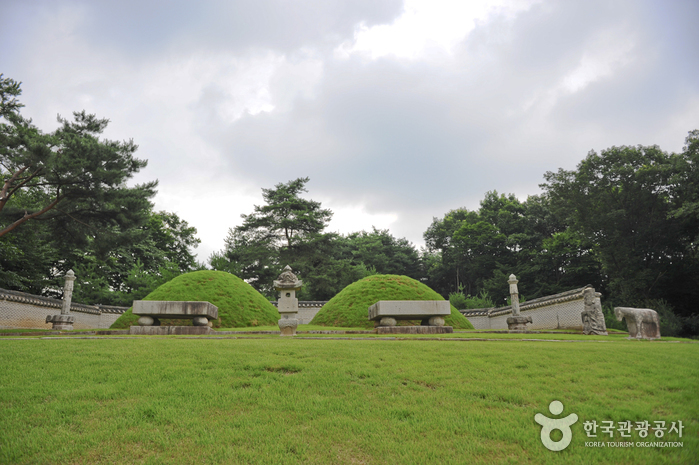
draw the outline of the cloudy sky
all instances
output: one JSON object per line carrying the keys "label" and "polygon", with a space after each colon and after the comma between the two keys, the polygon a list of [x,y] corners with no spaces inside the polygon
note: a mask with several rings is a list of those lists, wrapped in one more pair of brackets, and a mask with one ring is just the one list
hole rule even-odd
{"label": "cloudy sky", "polygon": [[687,131],[699,128],[699,7],[697,0],[467,1],[417,0],[209,0],[197,2],[161,0],[0,1],[0,73],[22,82],[24,113],[46,132],[57,128],[56,116],[83,109],[112,121],[104,136],[110,139],[133,139],[140,147],[136,155],[150,162],[133,181],[160,180],[155,208],[175,212],[200,231],[199,260],[222,248],[228,228],[242,223],[239,215],[262,203],[261,190],[300,177],[310,177],[307,196],[335,211],[330,230],[347,233],[377,226],[422,246],[422,234],[434,218],[460,206],[475,210],[487,190],[514,194],[521,199],[538,192],[544,171],[573,168],[589,152],[617,145],[658,145],[666,151],[681,151]]}

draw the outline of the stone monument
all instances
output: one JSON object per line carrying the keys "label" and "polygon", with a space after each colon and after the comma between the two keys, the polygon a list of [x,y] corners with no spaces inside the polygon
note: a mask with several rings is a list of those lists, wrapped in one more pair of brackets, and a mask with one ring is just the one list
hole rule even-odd
{"label": "stone monument", "polygon": [[583,291],[584,301],[584,309],[581,314],[583,325],[583,333],[587,335],[608,335],[599,297],[593,287],[588,287]]}
{"label": "stone monument", "polygon": [[[133,301],[133,314],[139,316],[138,325],[132,325],[129,329],[129,334],[136,335],[204,335],[212,333],[212,321],[218,319],[218,307],[207,301]],[[160,318],[167,319],[188,319],[192,321],[192,326],[161,326]]]}
{"label": "stone monument", "polygon": [[651,309],[647,309],[623,307],[615,307],[614,312],[617,320],[620,321],[625,318],[629,333],[630,338],[643,339],[658,339],[662,336],[660,335],[659,318],[657,312]]}
{"label": "stone monument", "polygon": [[52,323],[53,325],[52,329],[57,330],[73,330],[74,316],[70,314],[73,288],[73,283],[76,278],[73,270],[69,270],[65,276],[65,280],[62,309],[60,315],[48,315],[46,318],[46,323]]}
{"label": "stone monument", "polygon": [[515,275],[511,274],[508,280],[510,286],[510,290],[512,313],[512,317],[507,318],[508,330],[511,332],[516,332],[527,331],[526,327],[527,323],[532,323],[532,319],[531,316],[524,316],[520,315],[519,298],[517,285],[518,281]]}
{"label": "stone monument", "polygon": [[298,313],[298,300],[295,295],[296,291],[300,290],[303,284],[292,271],[291,267],[287,265],[277,279],[273,282],[275,289],[280,292],[280,296],[278,300],[278,310],[281,316],[278,325],[281,332],[281,336],[295,336],[298,323],[297,315]]}

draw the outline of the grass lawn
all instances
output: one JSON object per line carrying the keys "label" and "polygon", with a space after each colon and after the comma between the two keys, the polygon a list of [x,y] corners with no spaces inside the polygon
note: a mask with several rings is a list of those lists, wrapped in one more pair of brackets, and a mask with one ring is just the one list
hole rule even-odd
{"label": "grass lawn", "polygon": [[[699,452],[699,343],[628,341],[620,336],[578,342],[584,336],[540,334],[559,343],[498,340],[501,335],[532,339],[534,335],[506,335],[456,332],[453,337],[488,337],[492,341],[427,340],[385,340],[360,336],[345,340],[328,340],[322,336],[289,338],[278,337],[202,338],[161,337],[72,339],[0,337],[0,463],[266,463],[532,463],[630,463],[653,464],[696,463]],[[582,425],[588,420],[621,422],[683,421],[683,435],[666,432],[664,439],[642,438],[632,429],[630,438],[622,438],[616,430],[612,439],[598,431],[596,439],[587,438]],[[533,421],[537,412],[553,418],[547,407],[555,399],[566,407],[561,417],[576,412],[572,443],[560,453],[547,450],[540,441],[541,427]],[[682,448],[585,447],[590,442],[682,441]]]}

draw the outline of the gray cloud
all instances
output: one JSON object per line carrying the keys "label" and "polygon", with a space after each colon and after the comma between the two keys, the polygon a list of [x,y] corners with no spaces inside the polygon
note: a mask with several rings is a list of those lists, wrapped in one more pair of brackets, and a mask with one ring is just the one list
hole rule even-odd
{"label": "gray cloud", "polygon": [[[450,55],[441,51],[413,60],[387,56],[373,60],[355,53],[343,58],[333,49],[352,38],[358,24],[390,24],[402,11],[398,2],[207,2],[195,6],[166,2],[4,3],[0,19],[0,41],[11,52],[0,57],[1,73],[25,81],[29,116],[86,108],[115,121],[110,132],[119,138],[132,137],[142,146],[139,155],[151,161],[141,180],[156,178],[173,199],[185,180],[196,179],[212,186],[235,186],[247,195],[259,195],[259,189],[302,176],[311,176],[309,197],[330,199],[334,206],[363,204],[369,213],[397,213],[392,232],[417,242],[432,218],[458,207],[476,208],[485,191],[494,189],[524,197],[538,192],[544,171],[574,167],[591,149],[600,150],[614,145],[659,144],[664,150],[680,150],[687,131],[699,127],[698,33],[693,23],[699,12],[696,2],[641,2],[629,1],[541,2],[513,17],[495,15],[481,21]],[[42,18],[60,11],[68,32]],[[233,227],[249,204],[241,204],[229,220]],[[223,236],[218,244],[205,244],[209,251],[221,247]]]}

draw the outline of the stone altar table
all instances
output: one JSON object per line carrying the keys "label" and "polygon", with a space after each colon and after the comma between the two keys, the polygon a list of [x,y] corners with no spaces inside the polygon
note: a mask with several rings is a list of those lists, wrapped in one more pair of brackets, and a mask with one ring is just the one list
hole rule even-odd
{"label": "stone altar table", "polygon": [[[368,308],[368,318],[375,322],[377,333],[382,334],[434,334],[453,333],[453,327],[445,325],[444,317],[451,314],[450,301],[379,301]],[[397,320],[421,320],[421,326],[397,326]]]}
{"label": "stone altar table", "polygon": [[[165,335],[170,334],[208,334],[212,333],[210,320],[218,319],[218,308],[209,302],[193,301],[133,301],[133,313],[140,316],[138,322],[139,326],[130,326],[129,334]],[[194,326],[160,326],[159,318],[172,319],[191,319]]]}

